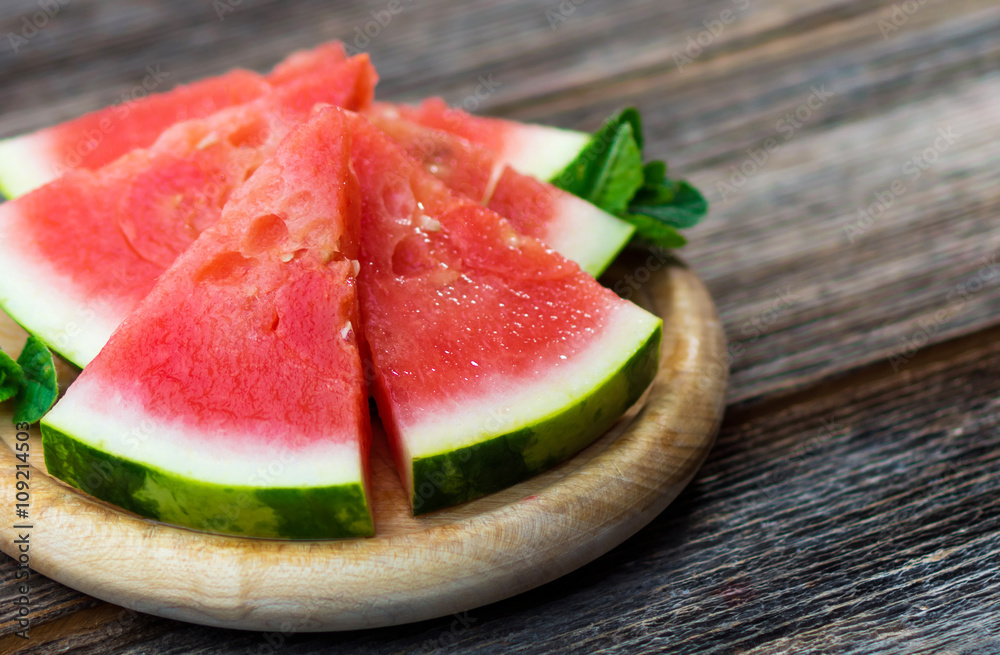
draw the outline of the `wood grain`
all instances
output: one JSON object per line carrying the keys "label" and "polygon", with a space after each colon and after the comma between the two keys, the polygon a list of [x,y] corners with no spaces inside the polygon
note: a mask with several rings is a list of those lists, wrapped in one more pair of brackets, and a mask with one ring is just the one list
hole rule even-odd
{"label": "wood grain", "polygon": [[[334,635],[250,634],[189,626],[143,615],[107,633],[78,627],[66,613],[49,623],[55,632],[32,646],[40,652],[205,653],[649,652],[997,652],[992,510],[997,472],[987,453],[995,446],[996,330],[999,298],[995,281],[974,290],[980,265],[997,250],[998,187],[995,182],[1000,11],[992,0],[928,0],[885,38],[878,24],[904,3],[897,0],[754,0],[682,71],[672,59],[727,9],[740,8],[730,0],[585,0],[554,30],[544,15],[559,3],[428,0],[407,5],[368,47],[383,77],[379,92],[385,98],[413,98],[434,93],[460,103],[475,92],[480,74],[502,82],[479,111],[591,129],[614,108],[632,102],[644,111],[648,150],[708,190],[713,210],[684,253],[715,296],[730,341],[730,415],[709,467],[663,516],[607,557],[538,590],[464,616],[375,631]],[[221,22],[207,1],[70,0],[63,14],[16,56],[0,40],[0,135],[10,135],[104,105],[135,84],[146,65],[160,63],[179,83],[238,64],[264,70],[295,46],[348,37],[386,3],[245,0]],[[957,141],[852,244],[844,231],[933,140],[942,121],[974,135]],[[775,124],[824,84],[833,94],[735,195],[722,199],[716,186],[769,138],[785,138]],[[852,419],[843,435],[798,459],[796,447],[813,442],[829,407]],[[36,7],[34,0],[0,2],[0,36]],[[911,567],[913,555],[938,544],[960,545],[950,556]],[[73,591],[49,582],[51,606],[88,602]],[[914,500],[904,515],[869,477]],[[746,488],[746,478],[778,487],[774,495]],[[956,285],[971,292],[960,307],[948,299]],[[954,463],[973,478],[935,474]],[[774,306],[786,288],[796,302]],[[893,370],[889,355],[911,356]],[[10,605],[0,602],[0,621],[10,616]]]}
{"label": "wood grain", "polygon": [[[640,300],[665,319],[660,371],[642,403],[600,440],[566,463],[505,491],[431,515],[414,519],[383,439],[376,438],[373,507],[377,533],[373,539],[308,542],[243,539],[204,534],[140,519],[80,493],[45,475],[39,438],[28,439],[31,455],[31,528],[20,529],[9,501],[0,513],[0,549],[16,557],[18,535],[30,531],[30,567],[75,589],[138,611],[209,625],[273,631],[292,624],[296,631],[343,630],[408,623],[468,610],[542,585],[596,558],[636,532],[664,509],[692,478],[711,447],[722,416],[727,375],[725,369],[709,370],[725,342],[711,299],[695,275],[678,263],[657,270]],[[10,501],[16,492],[13,428],[0,431],[9,449],[0,449],[0,496]],[[10,414],[3,412],[0,424],[10,424]]]}

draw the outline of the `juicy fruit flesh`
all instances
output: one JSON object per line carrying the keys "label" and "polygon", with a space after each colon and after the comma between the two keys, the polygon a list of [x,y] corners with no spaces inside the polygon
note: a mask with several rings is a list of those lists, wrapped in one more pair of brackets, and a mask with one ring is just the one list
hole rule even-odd
{"label": "juicy fruit flesh", "polygon": [[[346,175],[346,160],[334,167],[337,140],[324,150],[297,133],[283,146],[284,158],[264,164],[230,201],[217,228],[207,231],[162,278],[157,286],[118,330],[109,346],[87,369],[81,378],[114,380],[126,371],[133,384],[130,400],[141,405],[149,415],[164,418],[179,417],[193,428],[219,434],[259,432],[262,439],[295,447],[329,433],[329,425],[350,425],[354,407],[333,402],[360,380],[354,331],[342,333],[349,322],[357,323],[350,230],[350,194],[339,181]],[[316,128],[309,123],[299,131],[315,137]],[[296,145],[310,148],[304,153],[288,154]]]}
{"label": "juicy fruit flesh", "polygon": [[[34,327],[36,319],[11,310],[14,317],[80,366],[86,365],[110,335],[105,324],[116,325],[150,291],[157,277],[208,226],[214,223],[229,196],[274,150],[281,138],[300,121],[306,119],[317,101],[360,107],[371,101],[375,76],[367,57],[360,56],[309,77],[286,84],[268,96],[243,106],[230,108],[205,119],[178,124],[165,132],[150,150],[136,150],[99,171],[77,170],[1,208],[2,229],[12,236],[9,246],[44,268],[48,285],[57,284],[81,305],[96,307],[100,320],[82,320],[81,336],[62,342]],[[26,293],[23,289],[0,289],[0,298]],[[83,307],[76,314],[86,317],[96,311]]]}
{"label": "juicy fruit flesh", "polygon": [[425,100],[418,106],[396,106],[403,118],[433,129],[441,130],[480,145],[495,153],[501,154],[505,151],[510,134],[512,124],[500,119],[471,115],[459,109],[451,107],[440,98],[430,98]]}
{"label": "juicy fruit flesh", "polygon": [[552,185],[515,171],[493,152],[448,132],[424,126],[399,117],[408,112],[391,105],[375,103],[365,112],[369,120],[404,148],[427,172],[441,180],[453,191],[488,207],[508,220],[520,234],[536,238],[577,263],[589,273],[599,275],[631,237],[634,230],[629,224]]}
{"label": "juicy fruit flesh", "polygon": [[343,44],[338,41],[332,41],[308,50],[296,51],[286,57],[283,61],[276,65],[267,78],[268,83],[275,86],[279,86],[294,81],[336,65],[348,57]]}
{"label": "juicy fruit flesh", "polygon": [[[254,500],[239,513],[245,520],[227,530],[258,536],[302,536],[301,526],[282,526],[275,510],[296,511],[287,505],[305,498],[336,500],[345,514],[321,530],[310,528],[306,537],[343,536],[348,524],[370,532],[371,521],[354,521],[367,514],[366,459],[370,432],[367,401],[355,326],[359,323],[352,257],[356,256],[357,210],[340,112],[324,112],[294,132],[229,200],[218,223],[209,229],[171,266],[43,423],[49,457],[65,479],[145,515],[203,529],[224,530],[212,524],[229,503],[227,487],[252,490]],[[125,497],[109,485],[88,485],[79,472],[98,465],[110,466],[133,486]],[[258,477],[253,460],[285,453],[280,470]],[[214,499],[223,506],[183,507],[199,500]],[[119,434],[138,433],[133,444]]]}
{"label": "juicy fruit flesh", "polygon": [[175,88],[168,94],[151,95],[140,101],[88,114],[77,119],[51,128],[52,147],[56,154],[56,167],[96,169],[134,149],[150,146],[164,130],[177,122],[204,117],[228,107],[249,102],[267,93],[270,87],[260,75],[247,71],[237,70],[215,79]]}
{"label": "juicy fruit flesh", "polygon": [[[511,386],[536,377],[584,349],[604,327],[604,317],[619,299],[572,263],[555,255],[536,240],[519,235],[512,226],[479,205],[461,201],[421,176],[404,158],[356,165],[364,183],[372,185],[365,216],[370,222],[364,230],[363,293],[373,306],[383,302],[393,310],[365,315],[368,339],[378,344],[381,361],[393,379],[393,403],[435,416],[467,397],[477,397],[497,391],[498,377]],[[380,145],[355,138],[355,153]],[[397,414],[396,419],[405,423],[416,417]],[[393,173],[410,169],[415,177]],[[433,394],[427,387],[433,379]]]}
{"label": "juicy fruit flesh", "polygon": [[[601,287],[593,278],[534,239],[518,234],[508,222],[476,203],[453,194],[373,126],[359,123],[351,146],[362,191],[362,247],[359,283],[363,325],[375,372],[374,394],[404,481],[413,496],[415,511],[427,511],[492,491],[538,471],[573,453],[608,428],[648,385],[656,369],[660,321]],[[419,502],[425,474],[439,490],[432,502]],[[622,315],[632,327],[619,330]],[[486,474],[496,466],[508,474]]]}
{"label": "juicy fruit flesh", "polygon": [[508,219],[524,234],[534,236],[545,241],[548,225],[545,219],[551,219],[558,211],[558,201],[566,194],[551,186],[529,177],[520,174],[508,167],[502,171],[488,204],[489,208]]}
{"label": "juicy fruit flesh", "polygon": [[501,162],[524,174],[546,181],[553,179],[575,159],[591,140],[591,135],[586,133],[469,114],[460,109],[449,107],[441,98],[429,98],[416,107],[394,106],[405,118],[424,126],[449,133],[486,148],[496,154]]}
{"label": "juicy fruit flesh", "polygon": [[476,146],[450,133],[423,126],[400,117],[400,111],[392,105],[376,103],[366,113],[367,118],[377,127],[404,148],[411,157],[422,165],[425,171],[440,179],[453,191],[478,203],[488,203],[499,167],[496,161],[496,155],[490,150]]}
{"label": "juicy fruit flesh", "polygon": [[[156,91],[149,95],[103,109],[34,133],[0,142],[0,187],[9,198],[17,197],[47,183],[70,170],[100,168],[134,149],[149,147],[163,131],[178,122],[206,117],[225,108],[252,101],[283,85],[334,66],[346,58],[342,44],[337,42],[322,45],[312,50],[292,53],[266,77],[249,71],[235,70],[225,74],[167,90],[162,81],[170,76],[155,66],[149,67],[143,81],[144,91]],[[20,159],[20,165],[4,161],[8,158]]]}
{"label": "juicy fruit flesh", "polygon": [[[340,347],[346,340],[340,334],[352,316],[354,296],[348,263],[316,269],[293,261],[284,266],[269,266],[250,257],[219,272],[217,260],[230,254],[225,250],[218,254],[196,253],[211,258],[206,267],[217,267],[210,276],[201,268],[182,281],[195,291],[182,295],[180,285],[170,297],[161,296],[159,306],[145,308],[141,330],[126,325],[117,339],[118,347],[95,359],[87,369],[96,369],[92,375],[112,379],[121,371],[129,371],[136,378],[130,401],[141,404],[152,417],[182,417],[188,427],[223,438],[230,434],[258,435],[261,442],[297,448],[329,433],[329,425],[352,425],[351,412],[327,390],[348,388],[355,380],[355,368]],[[300,383],[305,374],[314,382],[307,386]],[[294,396],[283,393],[294,388]]]}

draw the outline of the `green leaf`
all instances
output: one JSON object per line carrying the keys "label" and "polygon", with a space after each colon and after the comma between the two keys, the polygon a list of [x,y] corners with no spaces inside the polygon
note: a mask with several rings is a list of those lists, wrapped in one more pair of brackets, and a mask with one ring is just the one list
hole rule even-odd
{"label": "green leaf", "polygon": [[644,147],[644,135],[640,112],[634,107],[627,107],[611,120],[617,119],[619,125],[627,123],[631,126],[633,137],[641,152]]}
{"label": "green leaf", "polygon": [[654,188],[660,185],[666,177],[667,171],[667,164],[662,161],[652,161],[645,164],[643,170],[644,180],[644,184],[643,188]]}
{"label": "green leaf", "polygon": [[631,214],[623,217],[636,226],[635,241],[642,245],[667,249],[675,249],[683,247],[687,242],[686,238],[673,227],[655,218],[640,214]]}
{"label": "green leaf", "polygon": [[649,216],[678,229],[685,229],[695,226],[707,213],[708,203],[699,191],[685,181],[677,182],[666,180],[664,185],[653,191],[644,190],[637,194],[629,206],[629,211]]}
{"label": "green leaf", "polygon": [[0,350],[0,402],[5,401],[15,396],[20,389],[24,382],[24,375],[20,367],[15,360],[5,353]]}
{"label": "green leaf", "polygon": [[617,215],[626,211],[630,200],[643,185],[641,151],[634,138],[633,130],[630,124],[625,124],[615,138],[609,151],[609,164],[601,170],[595,188],[594,204],[608,212]]}
{"label": "green leaf", "polygon": [[633,108],[628,108],[610,119],[593,136],[588,144],[572,163],[551,181],[554,185],[587,200],[607,212],[617,214],[624,212],[630,200],[643,183],[641,153],[642,130],[638,112]]}
{"label": "green leaf", "polygon": [[635,240],[640,243],[663,248],[679,248],[687,242],[677,230],[693,227],[707,214],[708,204],[702,194],[687,182],[667,178],[668,165],[662,161],[650,161],[644,165],[642,159],[644,139],[641,117],[635,108],[629,107],[612,116],[592,137],[587,146],[566,169],[552,180],[553,185],[587,200],[605,211],[630,222],[637,227]]}
{"label": "green leaf", "polygon": [[23,351],[17,361],[24,374],[25,380],[15,401],[14,423],[34,423],[40,420],[55,402],[58,394],[57,378],[52,354],[40,339],[32,335],[28,339]]}

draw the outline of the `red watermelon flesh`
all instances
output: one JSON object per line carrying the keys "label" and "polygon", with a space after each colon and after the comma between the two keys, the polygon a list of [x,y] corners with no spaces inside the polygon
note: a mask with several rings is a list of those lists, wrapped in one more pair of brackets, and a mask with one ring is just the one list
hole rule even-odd
{"label": "red watermelon flesh", "polygon": [[163,131],[175,123],[208,116],[224,108],[245,103],[264,95],[277,87],[336,65],[345,59],[344,47],[339,43],[330,43],[311,51],[293,53],[268,76],[237,69],[226,74],[169,89],[169,73],[156,65],[148,68],[129,101],[89,113],[77,118],[30,134],[0,142],[0,189],[7,197],[17,197],[52,180],[72,169],[98,169],[132,150],[150,146]]}
{"label": "red watermelon flesh", "polygon": [[359,280],[363,330],[375,372],[373,391],[416,512],[436,509],[494,491],[533,474],[574,453],[602,433],[637,399],[655,375],[661,321],[603,287],[578,267],[532,238],[520,235],[511,224],[487,208],[451,192],[377,128],[359,120],[352,142],[352,156],[362,192],[361,274]]}
{"label": "red watermelon flesh", "polygon": [[554,186],[518,172],[508,166],[492,151],[448,132],[423,126],[400,117],[401,113],[392,105],[376,102],[365,114],[370,120],[398,143],[431,174],[440,179],[453,191],[487,206],[511,222],[518,232],[538,239],[580,265],[584,270],[596,276],[602,272],[632,237],[634,229],[630,224],[601,210],[587,202]]}
{"label": "red watermelon flesh", "polygon": [[394,105],[403,118],[431,128],[447,132],[483,146],[500,155],[510,147],[507,142],[514,125],[500,119],[471,115],[458,108],[450,107],[442,98],[427,98],[419,106]]}
{"label": "red watermelon flesh", "polygon": [[355,328],[359,325],[355,279],[359,209],[357,185],[351,169],[343,113],[325,110],[293,133],[227,202],[221,217],[170,268],[42,423],[48,472],[89,493],[151,518],[203,530],[253,536],[314,539],[372,534],[368,498],[369,412]]}
{"label": "red watermelon flesh", "polygon": [[271,73],[267,75],[266,79],[269,84],[277,86],[294,81],[304,76],[323,72],[347,58],[345,47],[340,41],[333,41],[308,50],[300,50],[289,55],[281,62],[275,66]]}
{"label": "red watermelon flesh", "polygon": [[487,203],[494,187],[499,170],[496,153],[444,131],[426,127],[402,117],[402,113],[394,106],[386,103],[373,103],[365,113],[366,118],[396,142],[429,173],[440,179],[453,191],[481,204]]}
{"label": "red watermelon flesh", "polygon": [[19,199],[0,205],[0,250],[15,272],[0,279],[0,304],[16,320],[76,364],[85,366],[98,352],[118,324],[151,289],[156,278],[208,226],[214,223],[230,193],[252,173],[274,150],[281,138],[306,117],[317,102],[361,108],[371,101],[376,76],[365,54],[323,71],[285,84],[256,101],[221,111],[210,117],[173,126],[149,150],[137,150],[97,171],[77,170]]}
{"label": "red watermelon flesh", "polygon": [[401,105],[394,105],[403,118],[434,129],[445,131],[487,148],[495,153],[501,162],[509,165],[519,172],[546,181],[550,180],[560,173],[575,159],[591,140],[591,135],[581,132],[496,118],[473,115],[458,108],[450,107],[440,98],[429,98],[416,107]]}

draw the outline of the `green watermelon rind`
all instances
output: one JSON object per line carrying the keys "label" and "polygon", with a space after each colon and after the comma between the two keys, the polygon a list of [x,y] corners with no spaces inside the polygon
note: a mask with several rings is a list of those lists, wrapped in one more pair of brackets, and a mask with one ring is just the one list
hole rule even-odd
{"label": "green watermelon rind", "polygon": [[624,363],[572,405],[560,409],[529,426],[468,446],[433,455],[414,457],[412,465],[412,487],[410,493],[414,514],[419,515],[453,506],[509,487],[541,472],[577,453],[607,431],[643,394],[657,375],[662,337],[662,320],[648,337]]}
{"label": "green watermelon rind", "polygon": [[303,540],[363,537],[374,535],[374,529],[364,487],[360,482],[330,486],[265,488],[248,486],[232,486],[203,482],[133,461],[95,448],[43,421],[42,430],[45,461],[49,474],[95,497],[149,519],[202,531],[230,535]]}

